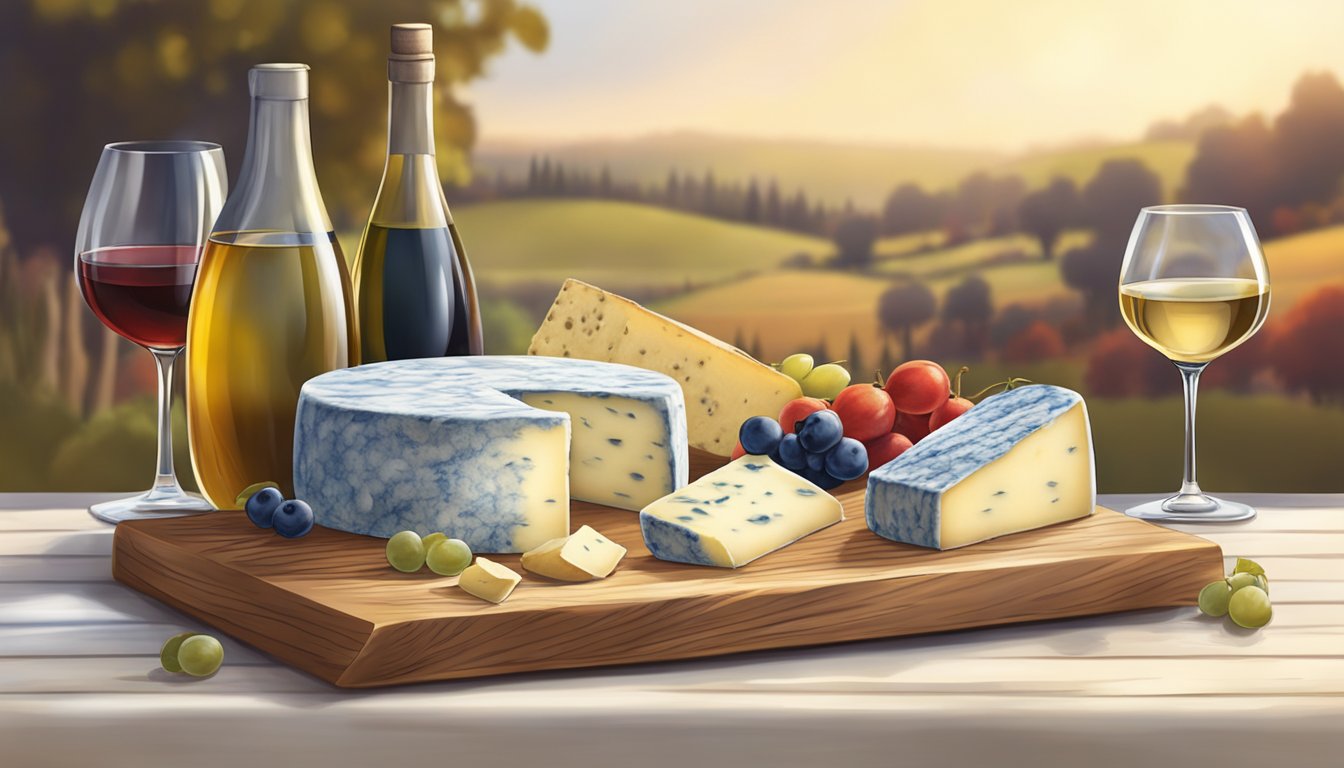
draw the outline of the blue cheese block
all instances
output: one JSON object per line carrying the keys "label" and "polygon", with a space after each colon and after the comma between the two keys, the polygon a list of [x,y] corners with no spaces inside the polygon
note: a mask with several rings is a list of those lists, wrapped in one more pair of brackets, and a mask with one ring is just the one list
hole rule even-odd
{"label": "blue cheese block", "polygon": [[939,549],[948,549],[1090,515],[1095,508],[1095,474],[1089,422],[1084,401],[1078,393],[1055,386],[1031,385],[990,397],[869,475],[865,508],[868,527],[880,536],[900,542]]}
{"label": "blue cheese block", "polygon": [[361,534],[387,537],[400,530],[439,531],[467,542],[475,552],[519,553],[569,534],[569,498],[635,509],[686,484],[688,476],[685,406],[679,385],[664,375],[627,366],[590,361],[533,357],[463,357],[397,361],[329,372],[306,382],[301,391],[296,418],[294,477],[296,493],[312,505],[322,525]]}
{"label": "blue cheese block", "polygon": [[763,456],[746,455],[695,481],[685,488],[656,501],[639,513],[644,543],[655,557],[669,561],[730,568],[739,567],[843,519],[843,506],[834,496]]}

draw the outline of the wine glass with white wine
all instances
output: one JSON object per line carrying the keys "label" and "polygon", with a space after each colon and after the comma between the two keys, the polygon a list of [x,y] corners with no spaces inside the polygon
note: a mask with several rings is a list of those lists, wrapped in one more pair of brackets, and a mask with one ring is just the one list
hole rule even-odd
{"label": "wine glass with white wine", "polygon": [[1139,338],[1171,359],[1183,377],[1185,402],[1184,478],[1179,492],[1166,499],[1143,504],[1125,511],[1132,516],[1150,520],[1189,522],[1218,522],[1251,519],[1257,512],[1250,506],[1209,496],[1201,491],[1196,479],[1195,420],[1197,387],[1201,372],[1213,360],[1249,339],[1262,326],[1270,305],[1270,285],[1266,262],[1250,217],[1243,208],[1214,205],[1167,205],[1142,208],[1130,238],[1121,272],[1119,298],[1124,320]]}

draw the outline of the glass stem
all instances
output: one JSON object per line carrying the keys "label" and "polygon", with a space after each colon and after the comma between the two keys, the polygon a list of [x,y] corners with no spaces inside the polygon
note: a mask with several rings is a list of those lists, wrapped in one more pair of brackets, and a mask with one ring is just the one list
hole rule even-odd
{"label": "glass stem", "polygon": [[181,490],[175,475],[172,441],[172,385],[175,362],[183,349],[151,349],[159,375],[158,398],[158,428],[157,466],[154,491],[171,491],[180,494]]}
{"label": "glass stem", "polygon": [[1196,404],[1199,377],[1208,363],[1190,363],[1176,362],[1176,367],[1180,370],[1183,381],[1185,416],[1184,470],[1180,495],[1202,496],[1197,480],[1196,453]]}

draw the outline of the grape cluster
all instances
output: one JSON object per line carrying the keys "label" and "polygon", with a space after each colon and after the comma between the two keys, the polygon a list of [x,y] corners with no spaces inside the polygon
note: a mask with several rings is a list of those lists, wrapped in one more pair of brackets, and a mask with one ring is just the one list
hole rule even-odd
{"label": "grape cluster", "polygon": [[751,417],[740,427],[739,438],[743,449],[748,454],[769,456],[772,460],[826,490],[862,476],[868,469],[869,462],[866,448],[859,440],[844,436],[844,427],[838,414],[830,410],[819,410],[811,413],[797,423],[797,429],[786,434],[779,421],[765,416]]}
{"label": "grape cluster", "polygon": [[1226,578],[1208,584],[1201,591],[1198,597],[1199,608],[1205,614],[1212,617],[1228,616],[1238,626],[1249,629],[1256,629],[1269,623],[1272,617],[1272,607],[1269,597],[1268,581],[1263,568],[1253,561],[1239,557],[1232,573]]}

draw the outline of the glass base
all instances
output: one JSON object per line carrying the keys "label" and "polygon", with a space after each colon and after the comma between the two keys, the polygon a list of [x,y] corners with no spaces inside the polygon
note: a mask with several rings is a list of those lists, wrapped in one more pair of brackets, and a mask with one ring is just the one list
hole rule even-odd
{"label": "glass base", "polygon": [[1125,510],[1125,515],[1151,521],[1193,523],[1211,523],[1241,521],[1252,519],[1257,515],[1255,508],[1240,503],[1224,500],[1203,494],[1186,494],[1182,493],[1165,499],[1146,503]]}
{"label": "glass base", "polygon": [[89,507],[89,513],[97,519],[114,524],[129,520],[152,519],[200,514],[215,511],[209,502],[199,495],[186,492],[176,487],[152,489],[140,495],[96,504]]}

